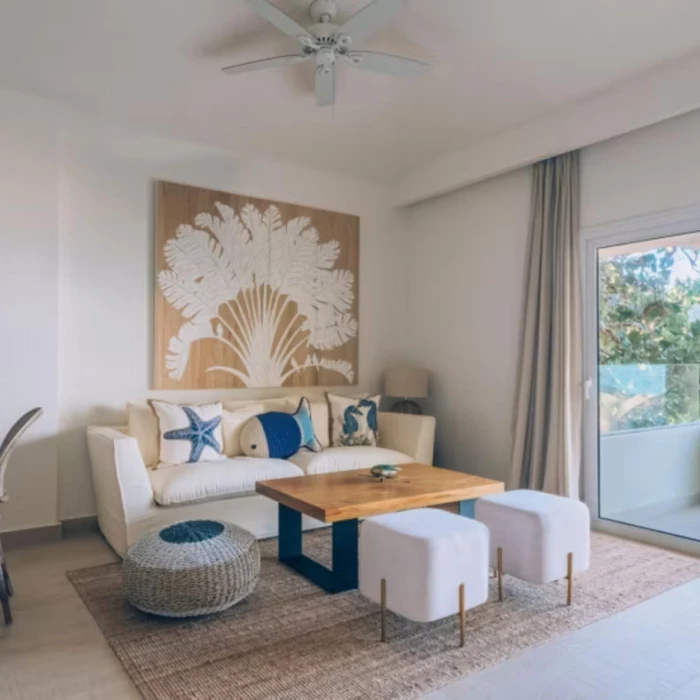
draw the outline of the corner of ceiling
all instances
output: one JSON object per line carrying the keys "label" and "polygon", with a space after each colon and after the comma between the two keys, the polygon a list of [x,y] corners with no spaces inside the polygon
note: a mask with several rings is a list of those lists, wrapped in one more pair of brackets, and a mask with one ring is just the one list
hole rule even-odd
{"label": "corner of ceiling", "polygon": [[653,70],[622,82],[497,135],[444,155],[412,171],[393,188],[392,203],[397,207],[407,207],[564,152],[581,148],[675,117],[700,108],[700,52],[665,64]]}

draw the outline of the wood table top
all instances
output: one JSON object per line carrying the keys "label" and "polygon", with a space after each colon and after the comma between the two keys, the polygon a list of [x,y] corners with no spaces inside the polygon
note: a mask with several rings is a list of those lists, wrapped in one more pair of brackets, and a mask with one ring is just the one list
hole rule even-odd
{"label": "wood table top", "polygon": [[401,471],[397,478],[380,481],[371,476],[368,469],[355,470],[261,481],[256,484],[256,492],[321,521],[330,523],[414,508],[426,507],[473,499],[505,491],[503,482],[442,468],[415,463],[400,466]]}

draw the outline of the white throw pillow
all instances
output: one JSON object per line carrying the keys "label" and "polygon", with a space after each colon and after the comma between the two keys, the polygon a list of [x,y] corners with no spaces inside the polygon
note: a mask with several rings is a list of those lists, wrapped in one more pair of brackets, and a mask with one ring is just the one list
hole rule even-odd
{"label": "white throw pillow", "polygon": [[378,429],[377,424],[380,395],[360,399],[341,396],[328,393],[326,395],[329,407],[331,426],[331,446],[337,447],[344,446],[378,446]]}
{"label": "white throw pillow", "polygon": [[224,459],[222,427],[222,406],[221,402],[195,406],[182,406],[158,400],[151,400],[150,404],[158,417],[160,442],[160,462],[170,464],[192,463]]}
{"label": "white throw pillow", "polygon": [[241,432],[244,425],[252,418],[266,412],[263,403],[258,404],[253,404],[233,410],[224,409],[222,415],[222,426],[224,453],[227,457],[234,457],[244,455],[241,446]]}

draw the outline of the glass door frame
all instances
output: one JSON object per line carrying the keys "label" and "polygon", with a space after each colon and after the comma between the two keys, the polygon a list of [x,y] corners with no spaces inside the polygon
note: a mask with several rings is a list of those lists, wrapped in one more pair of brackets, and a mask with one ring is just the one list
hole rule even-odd
{"label": "glass door frame", "polygon": [[598,249],[696,232],[700,231],[700,205],[658,212],[581,229],[580,234],[580,262],[583,309],[583,368],[584,396],[581,480],[583,498],[590,509],[593,528],[657,545],[677,549],[700,556],[700,543],[678,537],[628,525],[600,517],[599,504],[598,361]]}

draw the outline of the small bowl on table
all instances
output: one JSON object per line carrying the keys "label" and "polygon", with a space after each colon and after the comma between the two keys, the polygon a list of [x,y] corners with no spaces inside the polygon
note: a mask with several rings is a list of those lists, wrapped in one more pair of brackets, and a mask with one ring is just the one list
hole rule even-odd
{"label": "small bowl on table", "polygon": [[391,465],[386,464],[382,465],[378,465],[371,467],[370,472],[371,476],[381,481],[385,479],[391,479],[396,478],[401,470],[397,465]]}

